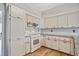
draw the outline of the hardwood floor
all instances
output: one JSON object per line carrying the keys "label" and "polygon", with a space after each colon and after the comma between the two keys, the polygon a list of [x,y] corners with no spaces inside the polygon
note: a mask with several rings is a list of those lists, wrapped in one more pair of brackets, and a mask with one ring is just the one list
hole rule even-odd
{"label": "hardwood floor", "polygon": [[26,55],[27,56],[71,56],[67,54],[66,54],[62,52],[61,52],[51,49],[44,47],[42,47],[37,50],[33,52]]}

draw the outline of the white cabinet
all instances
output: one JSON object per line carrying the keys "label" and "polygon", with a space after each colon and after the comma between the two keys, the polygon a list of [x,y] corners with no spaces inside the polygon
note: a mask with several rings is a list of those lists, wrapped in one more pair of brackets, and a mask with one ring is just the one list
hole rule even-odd
{"label": "white cabinet", "polygon": [[78,37],[74,37],[76,38],[75,41],[75,55],[78,56],[79,56],[79,36],[76,36]]}
{"label": "white cabinet", "polygon": [[68,27],[77,27],[77,14],[75,13],[70,13],[72,14],[68,14]]}
{"label": "white cabinet", "polygon": [[51,43],[52,44],[50,37],[48,36],[46,39],[46,47],[51,48],[52,47]]}
{"label": "white cabinet", "polygon": [[42,46],[46,46],[46,36],[43,36],[42,42]]}
{"label": "white cabinet", "polygon": [[64,28],[71,27],[79,27],[79,10],[78,12],[74,12],[60,15],[50,17],[44,18],[44,22],[45,28],[57,28],[66,27]]}
{"label": "white cabinet", "polygon": [[58,50],[58,38],[54,36],[52,36],[51,39],[52,47],[50,48]]}
{"label": "white cabinet", "polygon": [[51,25],[52,23],[52,28],[57,28],[58,26],[58,18],[59,17],[56,16],[52,17],[51,23],[52,21]]}
{"label": "white cabinet", "polygon": [[74,50],[73,39],[71,38],[64,37],[52,36],[47,36],[44,38],[45,42],[44,40],[44,45],[42,46],[45,46],[49,48],[53,49],[64,52],[69,54],[74,55]]}
{"label": "white cabinet", "polygon": [[67,21],[67,15],[60,15],[62,16],[58,16],[58,27],[67,27],[68,26]]}
{"label": "white cabinet", "polygon": [[52,28],[53,27],[52,22],[53,24],[52,19],[53,18],[44,18],[44,27],[47,28]]}
{"label": "white cabinet", "polygon": [[56,28],[58,25],[57,21],[57,17],[47,17],[49,18],[44,18],[44,22],[45,28]]}
{"label": "white cabinet", "polygon": [[43,41],[43,46],[50,48],[52,47],[52,44],[50,36],[44,36]]}
{"label": "white cabinet", "polygon": [[59,43],[59,50],[66,53],[71,54],[71,43],[69,42],[71,42],[70,38],[60,38]]}
{"label": "white cabinet", "polygon": [[75,48],[75,55],[78,56],[79,56],[79,40],[77,43],[76,41]]}
{"label": "white cabinet", "polygon": [[31,45],[30,39],[31,41],[30,37],[26,37],[25,40],[25,54],[29,53],[31,50],[31,48],[29,47],[31,47],[30,43]]}
{"label": "white cabinet", "polygon": [[75,13],[77,14],[77,27],[79,27],[79,12]]}

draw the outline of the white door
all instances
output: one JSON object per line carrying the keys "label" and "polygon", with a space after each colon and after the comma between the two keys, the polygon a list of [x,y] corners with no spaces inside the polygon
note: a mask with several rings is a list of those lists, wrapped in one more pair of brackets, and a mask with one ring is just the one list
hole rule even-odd
{"label": "white door", "polygon": [[71,54],[71,50],[70,39],[66,38],[60,38],[59,43],[59,50],[66,53]]}
{"label": "white door", "polygon": [[77,12],[77,27],[79,27],[79,12]]}
{"label": "white door", "polygon": [[75,13],[70,13],[72,14],[68,14],[68,27],[76,27],[77,25],[77,14]]}
{"label": "white door", "polygon": [[58,26],[61,27],[67,27],[67,15],[62,15],[58,17]]}
{"label": "white door", "polygon": [[23,20],[19,18],[12,18],[11,16],[11,53],[12,57],[14,54],[15,56],[24,55],[25,53],[25,36],[24,38],[25,30],[25,24]]}
{"label": "white door", "polygon": [[51,38],[49,37],[47,38],[46,39],[46,47],[51,48]]}
{"label": "white door", "polygon": [[53,28],[57,28],[58,26],[58,17],[57,16],[53,16],[55,17],[51,17],[53,18],[52,20],[53,24],[52,22],[53,25]]}
{"label": "white door", "polygon": [[51,19],[52,20],[51,16],[50,18],[44,18],[44,22],[45,28],[52,28],[53,27],[52,23]]}
{"label": "white door", "polygon": [[59,46],[58,48],[58,39],[56,37],[52,37],[52,42],[51,40],[52,44],[52,49],[54,49],[58,50]]}

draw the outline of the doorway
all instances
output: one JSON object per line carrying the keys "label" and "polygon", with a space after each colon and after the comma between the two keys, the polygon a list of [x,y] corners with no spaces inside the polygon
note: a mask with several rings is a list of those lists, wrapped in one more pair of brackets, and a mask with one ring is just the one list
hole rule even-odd
{"label": "doorway", "polygon": [[2,45],[2,12],[1,3],[0,6],[0,55],[1,57],[1,53]]}

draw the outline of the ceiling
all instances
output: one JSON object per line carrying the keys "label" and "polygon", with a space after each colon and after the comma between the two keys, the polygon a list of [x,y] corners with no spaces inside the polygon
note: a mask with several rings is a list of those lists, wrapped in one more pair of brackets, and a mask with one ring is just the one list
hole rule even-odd
{"label": "ceiling", "polygon": [[46,11],[47,10],[58,6],[63,4],[65,3],[12,3],[12,4],[25,10],[26,10],[26,11],[38,16],[39,17],[41,17],[42,12]]}
{"label": "ceiling", "polygon": [[59,5],[62,5],[59,3],[29,3],[29,5],[28,3],[29,7],[37,8],[38,11],[44,11],[48,9],[53,8]]}
{"label": "ceiling", "polygon": [[62,4],[64,3],[17,3],[19,4],[14,4],[16,5],[24,8],[25,10],[27,7],[36,11],[42,11],[40,12],[47,10],[51,8],[53,8]]}

